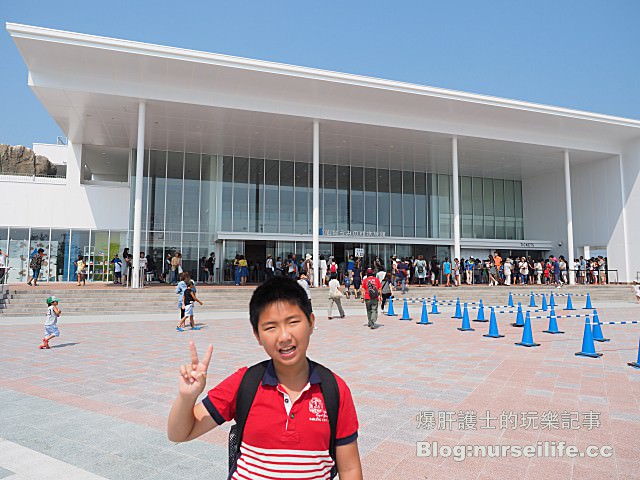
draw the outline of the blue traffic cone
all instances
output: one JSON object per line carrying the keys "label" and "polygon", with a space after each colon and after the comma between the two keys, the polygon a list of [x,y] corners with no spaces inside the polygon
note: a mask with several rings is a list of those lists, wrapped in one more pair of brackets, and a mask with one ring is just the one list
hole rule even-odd
{"label": "blue traffic cone", "polygon": [[598,314],[596,310],[593,310],[592,334],[594,341],[603,342],[607,342],[611,339],[604,338]]}
{"label": "blue traffic cone", "polygon": [[593,309],[591,300],[590,293],[587,293],[586,303],[584,309]]}
{"label": "blue traffic cone", "polygon": [[543,293],[542,296],[541,310],[546,312],[547,310],[548,312],[548,306],[545,293],[544,295]]}
{"label": "blue traffic cone", "polygon": [[397,316],[397,314],[395,314],[393,304],[393,297],[390,297],[389,300],[389,304],[388,309],[386,315],[389,316]]}
{"label": "blue traffic cone", "polygon": [[549,322],[548,329],[543,331],[545,332],[543,333],[556,334],[561,334],[565,333],[564,331],[560,331],[558,330],[557,319],[555,311],[552,309],[550,314],[549,317]]}
{"label": "blue traffic cone", "polygon": [[556,305],[554,294],[555,293],[551,292],[550,297],[549,306],[553,307],[557,306]]}
{"label": "blue traffic cone", "polygon": [[484,307],[482,299],[480,299],[478,308],[477,317],[474,321],[479,322],[485,322],[489,321],[485,318],[484,310]]}
{"label": "blue traffic cone", "polygon": [[489,332],[488,334],[483,335],[484,337],[495,338],[500,338],[504,337],[504,335],[500,335],[498,330],[497,319],[496,321],[495,311],[493,307],[491,307],[490,321]]}
{"label": "blue traffic cone", "polygon": [[526,314],[526,319],[524,324],[524,328],[522,337],[521,342],[516,343],[516,345],[528,347],[536,347],[541,345],[534,342],[533,339],[530,314],[528,310]]}
{"label": "blue traffic cone", "polygon": [[518,309],[516,318],[516,322],[511,324],[512,326],[517,327],[523,327],[524,325],[524,321],[522,307],[521,303],[519,301],[518,305]]}
{"label": "blue traffic cone", "polygon": [[464,303],[464,307],[462,317],[462,324],[460,328],[458,328],[458,330],[463,331],[474,331],[474,329],[470,327],[469,315],[468,314],[467,303]]}
{"label": "blue traffic cone", "polygon": [[640,369],[640,342],[639,340],[638,357],[636,362],[629,362],[628,365],[638,369]]}
{"label": "blue traffic cone", "polygon": [[455,311],[454,315],[451,317],[457,319],[461,319],[462,317],[460,300],[458,297],[456,300]]}
{"label": "blue traffic cone", "polygon": [[415,322],[420,325],[429,325],[434,323],[430,322],[428,317],[427,310],[426,301],[423,300],[421,318],[420,322]]}
{"label": "blue traffic cone", "polygon": [[401,318],[399,319],[402,320],[408,320],[406,321],[412,320],[409,314],[408,303],[406,297],[404,300],[403,313]]}
{"label": "blue traffic cone", "polygon": [[572,300],[570,292],[567,297],[567,304],[565,308],[565,310],[575,310],[574,306],[573,308]]}
{"label": "blue traffic cone", "polygon": [[598,358],[602,356],[602,354],[595,351],[595,346],[590,321],[588,315],[585,320],[585,324],[583,336],[582,347],[582,351],[574,353],[577,356],[584,356],[592,358]]}
{"label": "blue traffic cone", "polygon": [[530,298],[529,307],[536,307],[535,298],[534,294],[532,291],[530,294]]}
{"label": "blue traffic cone", "polygon": [[514,307],[513,299],[512,294],[512,292],[509,292],[508,303],[506,304],[510,307]]}
{"label": "blue traffic cone", "polygon": [[437,302],[436,295],[434,295],[432,305],[431,312],[429,313],[434,314],[440,314],[439,310],[438,312],[438,307]]}

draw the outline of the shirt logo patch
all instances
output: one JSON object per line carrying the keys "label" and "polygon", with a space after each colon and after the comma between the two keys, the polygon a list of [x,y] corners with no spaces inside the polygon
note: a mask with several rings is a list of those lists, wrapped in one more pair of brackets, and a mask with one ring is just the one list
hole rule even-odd
{"label": "shirt logo patch", "polygon": [[322,397],[313,397],[309,402],[309,410],[310,414],[309,421],[318,422],[328,422],[328,416],[324,404]]}

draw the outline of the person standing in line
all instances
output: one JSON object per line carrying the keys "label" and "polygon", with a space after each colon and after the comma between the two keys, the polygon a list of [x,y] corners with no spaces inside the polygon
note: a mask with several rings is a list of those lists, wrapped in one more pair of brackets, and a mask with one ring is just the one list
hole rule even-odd
{"label": "person standing in line", "polygon": [[145,256],[145,253],[141,251],[140,253],[139,264],[139,275],[137,280],[139,288],[143,288],[145,284],[145,276],[147,268],[147,260]]}
{"label": "person standing in line", "polygon": [[172,258],[170,253],[167,253],[163,264],[163,269],[164,281],[167,285],[171,283],[171,262]]}
{"label": "person standing in line", "polygon": [[527,261],[525,257],[521,257],[521,259],[519,265],[521,284],[522,286],[526,286],[528,282],[529,268]]}
{"label": "person standing in line", "polygon": [[355,263],[353,255],[349,255],[346,268],[346,275],[351,276],[351,274],[353,271],[355,267]]}
{"label": "person standing in line", "polygon": [[420,286],[424,286],[426,282],[427,272],[427,264],[422,255],[419,255],[415,263],[415,275],[416,283]]}
{"label": "person standing in line", "polygon": [[0,284],[4,284],[6,280],[7,269],[6,264],[7,266],[7,255],[0,248]]}
{"label": "person standing in line", "polygon": [[340,318],[344,318],[345,314],[341,302],[343,295],[340,283],[337,279],[337,274],[332,274],[330,280],[328,284],[329,288],[329,298],[328,319],[330,320],[333,318],[332,315],[334,305],[337,306],[338,311],[340,315],[339,319]]}
{"label": "person standing in line", "polygon": [[368,326],[370,329],[374,329],[378,328],[377,322],[378,314],[378,307],[381,297],[380,293],[381,289],[381,285],[379,280],[374,274],[374,270],[370,268],[366,270],[366,275],[361,288],[366,308],[368,322]]}
{"label": "person standing in line", "polygon": [[560,277],[561,273],[560,265],[559,261],[557,257],[553,256],[552,259],[552,263],[554,279],[554,283],[556,286],[556,288],[561,288],[561,285],[562,286]]}
{"label": "person standing in line", "polygon": [[452,270],[451,263],[449,260],[449,257],[445,257],[445,259],[442,265],[442,267],[443,273],[446,279],[446,282],[445,287],[451,287],[451,283],[450,282]]}
{"label": "person standing in line", "polygon": [[266,259],[265,262],[265,269],[266,279],[267,281],[274,277],[274,264],[273,260],[272,255],[268,254]]}
{"label": "person standing in line", "polygon": [[38,286],[37,283],[39,277],[43,262],[44,258],[44,248],[39,248],[35,254],[31,257],[30,264],[30,268],[32,271],[32,276],[28,277],[27,285],[32,286],[31,282],[33,281],[33,286]]}
{"label": "person standing in line", "polygon": [[503,271],[505,280],[504,283],[506,286],[510,286],[511,284],[512,268],[511,259],[507,258],[504,263],[503,266]]}
{"label": "person standing in line", "polygon": [[86,274],[86,264],[84,258],[81,254],[77,256],[77,260],[74,263],[76,267],[77,282],[77,286],[85,286]]}
{"label": "person standing in line", "polygon": [[454,261],[453,267],[453,271],[454,283],[453,282],[454,287],[456,287],[460,286],[460,263],[459,259],[455,258]]}
{"label": "person standing in line", "polygon": [[466,260],[464,264],[465,273],[466,277],[466,282],[469,286],[473,284],[473,269],[474,261],[473,256],[471,256]]}
{"label": "person standing in line", "polygon": [[[327,273],[328,267],[327,262],[324,255],[320,255],[320,262],[319,266],[320,274],[320,282],[321,286],[326,286],[327,284]],[[337,274],[336,277],[337,279]]]}
{"label": "person standing in line", "polygon": [[240,285],[245,286],[247,282],[248,274],[249,276],[248,269],[248,263],[244,255],[240,255],[239,258],[238,262],[238,266],[240,273]]}
{"label": "person standing in line", "polygon": [[171,259],[171,285],[176,285],[179,283],[180,271],[180,253],[176,251]]}
{"label": "person standing in line", "polygon": [[114,285],[121,284],[122,282],[122,262],[117,253],[115,253],[114,258],[110,261],[113,265],[114,269]]}
{"label": "person standing in line", "polygon": [[393,288],[391,276],[390,272],[383,272],[384,274],[382,281],[378,275],[377,277],[381,284],[381,290],[380,288],[381,296],[381,303],[380,308],[384,313],[384,308],[386,304],[387,300],[391,299],[393,292]]}
{"label": "person standing in line", "polygon": [[209,277],[208,278],[210,284],[213,284],[215,280],[215,263],[216,261],[214,252],[210,252],[210,254],[206,261],[208,273]]}
{"label": "person standing in line", "polygon": [[196,301],[201,305],[204,303],[196,297],[195,290],[195,285],[193,280],[189,280],[187,286],[182,295],[182,304],[184,307],[184,314],[175,330],[183,332],[185,327],[186,319],[189,318],[190,322],[190,326],[192,330],[201,330],[195,323],[193,310]]}
{"label": "person standing in line", "polygon": [[434,287],[439,285],[440,269],[440,265],[436,256],[434,255],[430,263],[431,281],[433,287],[434,285]]}
{"label": "person standing in line", "polygon": [[54,296],[47,297],[47,314],[45,322],[45,333],[42,342],[39,346],[39,349],[50,349],[49,341],[53,338],[59,336],[60,334],[57,324],[58,319],[61,315],[61,311],[58,307],[59,299]]}
{"label": "person standing in line", "polygon": [[560,255],[559,259],[559,263],[561,275],[561,280],[563,284],[568,284],[567,272],[568,266],[567,268],[567,263],[564,257]]}
{"label": "person standing in line", "polygon": [[543,266],[543,259],[539,259],[535,262],[534,266],[536,277],[536,284],[540,285],[542,284]]}
{"label": "person standing in line", "polygon": [[580,256],[580,266],[579,268],[580,272],[581,284],[587,284],[587,278],[586,274],[587,270],[587,263],[584,257],[585,256]]}

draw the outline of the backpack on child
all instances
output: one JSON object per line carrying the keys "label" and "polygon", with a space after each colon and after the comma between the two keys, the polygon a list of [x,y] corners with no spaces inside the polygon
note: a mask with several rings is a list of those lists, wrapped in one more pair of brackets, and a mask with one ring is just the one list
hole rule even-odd
{"label": "backpack on child", "polygon": [[[234,470],[239,457],[243,433],[247,418],[259,386],[265,373],[269,360],[265,360],[248,368],[243,377],[237,392],[236,407],[236,422],[230,429],[228,440],[229,473]],[[320,388],[323,396],[329,422],[330,434],[329,453],[334,462],[334,466],[331,472],[331,479],[337,475],[336,458],[336,433],[340,396],[336,379],[332,371],[320,364],[309,360],[310,366],[319,376],[321,381]]]}

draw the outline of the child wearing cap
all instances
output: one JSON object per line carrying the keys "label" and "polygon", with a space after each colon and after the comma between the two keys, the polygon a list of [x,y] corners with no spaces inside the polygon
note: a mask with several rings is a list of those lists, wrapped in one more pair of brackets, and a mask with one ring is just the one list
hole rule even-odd
{"label": "child wearing cap", "polygon": [[47,314],[45,322],[45,335],[38,349],[50,349],[49,342],[51,339],[60,335],[57,325],[57,321],[61,313],[60,309],[58,307],[59,298],[52,296],[47,298],[47,306],[48,304]]}

